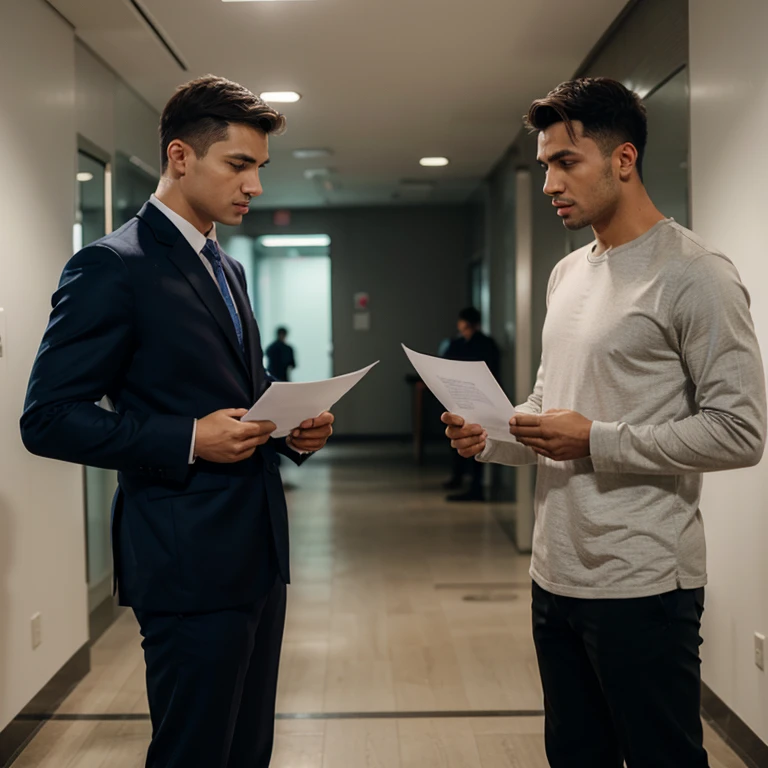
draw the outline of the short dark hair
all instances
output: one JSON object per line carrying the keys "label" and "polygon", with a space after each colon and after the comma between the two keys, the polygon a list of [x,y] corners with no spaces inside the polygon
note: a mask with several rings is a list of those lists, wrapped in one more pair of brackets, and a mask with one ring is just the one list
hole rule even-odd
{"label": "short dark hair", "polygon": [[639,96],[617,81],[607,78],[578,78],[560,84],[545,97],[534,101],[524,119],[526,127],[533,132],[545,130],[556,123],[563,122],[573,142],[577,139],[571,122],[580,121],[584,128],[584,135],[596,141],[606,156],[624,142],[632,143],[638,151],[637,169],[642,180],[642,165],[647,142],[647,121],[646,110]]}
{"label": "short dark hair", "polygon": [[278,335],[288,335],[288,329],[284,327],[278,327],[276,333]]}
{"label": "short dark hair", "polygon": [[474,307],[468,307],[459,311],[459,319],[465,321],[471,325],[476,326],[481,325],[481,313]]}
{"label": "short dark hair", "polygon": [[268,134],[281,134],[285,129],[286,121],[284,116],[246,88],[229,80],[211,75],[207,75],[180,86],[165,106],[160,121],[161,164],[164,172],[168,165],[167,151],[171,142],[178,139],[185,141],[193,148],[197,157],[204,157],[212,144],[226,139],[228,126],[232,124],[244,124]]}

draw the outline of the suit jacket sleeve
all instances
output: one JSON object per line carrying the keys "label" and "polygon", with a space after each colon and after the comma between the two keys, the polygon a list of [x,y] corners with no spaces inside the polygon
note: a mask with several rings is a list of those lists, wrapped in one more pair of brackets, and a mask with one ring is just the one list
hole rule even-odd
{"label": "suit jacket sleeve", "polygon": [[64,269],[59,286],[52,299],[53,309],[31,375],[21,426],[22,439],[28,450],[41,456],[103,468],[138,472],[171,479],[183,479],[188,471],[189,444],[194,418],[134,411],[109,412],[95,403],[116,390],[131,361],[134,347],[134,295],[125,263],[115,251],[103,244],[85,248],[74,256]]}

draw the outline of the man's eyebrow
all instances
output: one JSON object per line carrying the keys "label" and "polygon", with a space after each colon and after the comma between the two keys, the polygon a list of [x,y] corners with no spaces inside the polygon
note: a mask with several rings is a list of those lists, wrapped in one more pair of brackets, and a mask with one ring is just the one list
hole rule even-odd
{"label": "man's eyebrow", "polygon": [[544,167],[549,164],[551,164],[569,156],[576,155],[577,153],[575,150],[566,148],[557,152],[552,155],[545,161],[541,159],[538,159],[539,164]]}
{"label": "man's eyebrow", "polygon": [[229,158],[239,160],[247,163],[254,164],[257,162],[256,159],[251,156],[244,153],[233,153],[226,156]]}

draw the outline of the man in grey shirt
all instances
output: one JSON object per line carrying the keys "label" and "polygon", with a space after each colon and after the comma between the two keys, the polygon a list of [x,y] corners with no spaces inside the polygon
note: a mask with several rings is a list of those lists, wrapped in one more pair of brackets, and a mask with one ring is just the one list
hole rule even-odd
{"label": "man in grey shirt", "polygon": [[552,768],[620,768],[625,760],[629,768],[705,768],[708,764],[700,717],[700,627],[706,579],[704,529],[699,504],[703,472],[753,466],[761,460],[766,434],[766,399],[763,366],[749,311],[749,297],[731,261],[656,209],[642,183],[642,162],[648,130],[641,99],[617,82],[600,78],[568,81],[532,105],[525,122],[538,134],[538,159],[546,171],[545,189],[567,229],[594,228],[595,242],[572,253],[556,266],[549,281],[542,359],[534,391],[509,424],[517,443],[491,441],[481,427],[450,413],[443,416],[452,445],[463,456],[508,465],[537,463],[536,519],[531,570],[533,581],[533,629],[545,699],[547,755]]}

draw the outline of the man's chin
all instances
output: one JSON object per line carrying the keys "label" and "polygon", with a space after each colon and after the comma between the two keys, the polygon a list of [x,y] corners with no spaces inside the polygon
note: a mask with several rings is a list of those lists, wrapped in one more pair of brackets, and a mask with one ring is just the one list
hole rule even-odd
{"label": "man's chin", "polygon": [[563,224],[566,229],[570,231],[577,231],[585,228],[590,226],[590,222],[583,220],[579,220],[564,218],[563,220]]}
{"label": "man's chin", "polygon": [[239,226],[242,222],[245,214],[229,212],[226,216],[222,215],[216,220],[221,224],[229,226]]}

